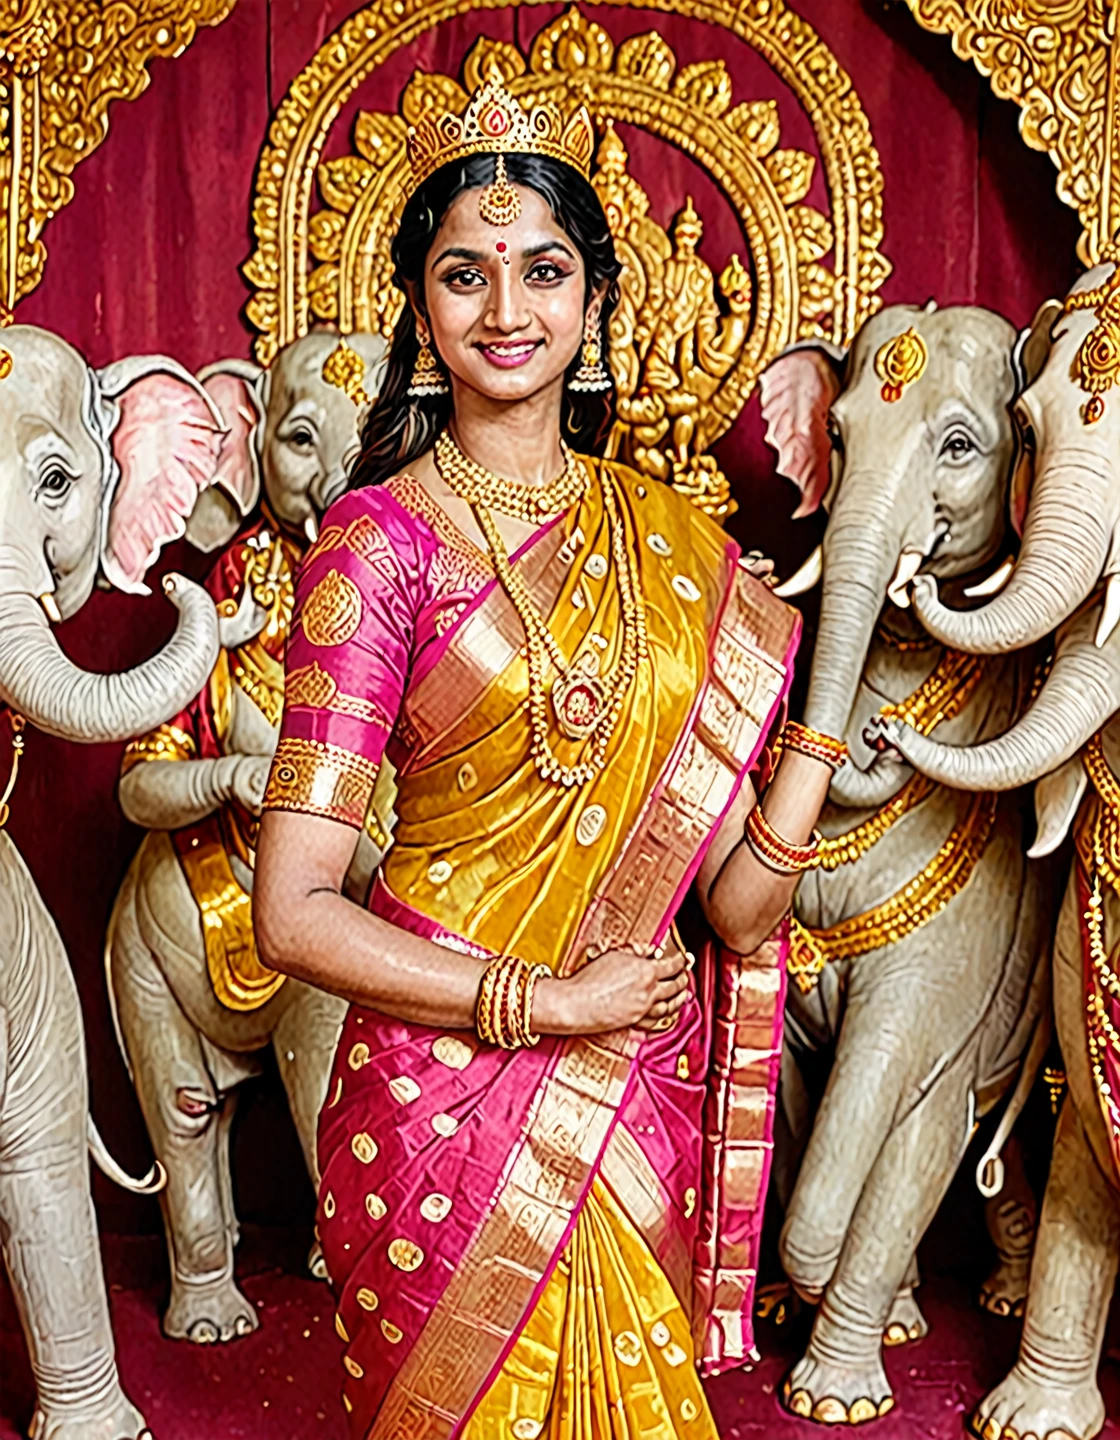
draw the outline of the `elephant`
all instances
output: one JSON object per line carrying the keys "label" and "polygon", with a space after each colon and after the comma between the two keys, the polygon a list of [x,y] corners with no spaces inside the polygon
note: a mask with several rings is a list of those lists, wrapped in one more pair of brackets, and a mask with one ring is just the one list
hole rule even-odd
{"label": "elephant", "polygon": [[[919,572],[937,575],[957,593],[989,589],[1006,574],[1008,491],[1015,453],[1010,410],[1029,354],[1006,319],[982,308],[933,306],[892,306],[865,322],[847,355],[807,341],[781,356],[762,376],[762,410],[778,469],[802,490],[801,515],[823,503],[830,512],[821,550],[778,594],[794,594],[823,572],[821,608],[804,718],[815,730],[847,740],[848,756],[834,776],[822,818],[821,864],[804,875],[794,901],[782,1084],[783,1112],[804,1153],[789,1192],[780,1242],[781,1261],[798,1295],[818,1307],[807,1350],[784,1384],[783,1402],[794,1413],[823,1422],[862,1422],[894,1405],[880,1346],[920,1338],[928,1329],[913,1294],[916,1248],[961,1161],[978,1117],[1013,1089],[996,1144],[1004,1139],[1048,1040],[1045,946],[1048,892],[1042,867],[1025,862],[1019,797],[966,796],[926,781],[896,756],[880,753],[863,739],[869,718],[884,705],[951,739],[974,742],[1007,727],[1029,701],[1036,657],[1024,650],[988,663],[940,647],[907,609],[906,583]],[[982,1294],[989,1309],[1009,1314],[1026,1293],[1035,1205],[1021,1165],[1007,1164],[1013,1183],[987,1211],[1000,1262]],[[835,1056],[815,1118],[800,1076],[806,1051],[831,1049]],[[995,1149],[987,1173],[1000,1169]]]}
{"label": "elephant", "polygon": [[39,1440],[128,1440],[146,1433],[142,1416],[124,1393],[118,1375],[90,1187],[86,1148],[114,1180],[127,1179],[111,1162],[89,1116],[84,1036],[78,995],[60,936],[17,849],[4,829],[25,722],[56,736],[87,743],[131,738],[175,713],[210,673],[219,650],[219,626],[213,603],[203,589],[174,574],[164,578],[163,589],[180,614],[176,631],[161,653],[122,675],[87,673],[64,655],[51,626],[79,611],[99,578],[133,593],[146,593],[143,575],[165,542],[182,534],[187,517],[214,476],[225,423],[202,387],[174,361],[158,356],[133,357],[96,371],[61,337],[36,327],[14,324],[0,338],[0,473],[5,492],[0,521],[0,708],[6,707],[16,742],[12,773],[0,812],[0,1240],[28,1346],[38,1397],[31,1433]]}
{"label": "elephant", "polygon": [[936,633],[985,654],[1005,654],[1057,626],[1052,667],[1033,705],[1004,733],[981,744],[941,745],[888,717],[871,722],[869,740],[889,747],[927,774],[964,790],[1003,789],[1035,782],[1037,832],[1030,854],[1053,853],[1073,824],[1075,857],[1057,920],[1052,962],[1055,1021],[1068,1080],[1044,1197],[1019,1355],[1012,1372],[980,1403],[972,1424],[987,1440],[1088,1440],[1102,1429],[1106,1412],[1096,1377],[1120,1251],[1120,1116],[1117,1112],[1115,981],[1111,960],[1120,932],[1114,838],[1120,802],[1115,776],[1120,775],[1120,563],[1120,407],[1105,382],[1120,287],[1120,268],[1110,261],[1087,272],[1064,300],[1041,306],[1032,330],[1045,362],[1016,405],[1028,460],[1018,484],[1018,505],[1025,511],[1021,553],[1005,591],[981,609],[963,615],[944,603],[929,582],[914,583],[913,605]]}
{"label": "elephant", "polygon": [[[220,611],[241,633],[182,712],[126,750],[118,794],[126,817],[148,830],[118,894],[106,944],[107,973],[118,1037],[138,1095],[153,1148],[169,1177],[161,1201],[169,1251],[172,1290],[162,1325],[165,1335],[201,1343],[228,1341],[257,1329],[258,1315],[236,1285],[233,1266],[238,1233],[229,1173],[228,1138],[239,1083],[260,1071],[260,1051],[272,1045],[313,1184],[318,1188],[315,1133],[346,1004],[336,997],[264,969],[256,957],[249,914],[257,820],[276,741],[284,690],[283,656],[292,614],[292,577],[305,543],[316,536],[319,516],[343,489],[364,406],[376,393],[388,347],[380,337],[314,332],[283,349],[265,373],[237,360],[209,367],[199,376],[230,421],[215,482],[187,523],[187,536],[209,549],[225,546],[207,583]],[[350,874],[352,893],[361,892],[380,856],[366,836]],[[309,1260],[314,1274],[326,1276],[317,1242]]]}

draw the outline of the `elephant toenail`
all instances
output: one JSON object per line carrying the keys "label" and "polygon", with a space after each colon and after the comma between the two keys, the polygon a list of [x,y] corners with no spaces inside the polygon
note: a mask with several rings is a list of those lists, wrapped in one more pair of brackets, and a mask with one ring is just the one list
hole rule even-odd
{"label": "elephant toenail", "polygon": [[889,1395],[878,1405],[878,1417],[884,1416],[892,1410],[895,1403],[893,1395]]}
{"label": "elephant toenail", "polygon": [[1021,1440],[1018,1433],[1012,1426],[1006,1426],[1003,1430],[1003,1440]]}
{"label": "elephant toenail", "polygon": [[825,1424],[835,1424],[846,1423],[850,1417],[847,1407],[839,1400],[833,1397],[825,1397],[814,1405],[811,1414],[811,1418]]}
{"label": "elephant toenail", "polygon": [[908,1338],[908,1333],[904,1326],[897,1322],[892,1322],[888,1327],[884,1335],[884,1344],[888,1346],[896,1346],[905,1344]]}
{"label": "elephant toenail", "polygon": [[802,1389],[794,1392],[788,1396],[788,1407],[791,1412],[803,1418],[811,1418],[813,1409],[811,1397],[807,1391]]}
{"label": "elephant toenail", "polygon": [[252,1324],[250,1319],[245,1316],[239,1316],[235,1323],[235,1329],[238,1336],[244,1336],[252,1333]]}
{"label": "elephant toenail", "polygon": [[923,1338],[922,1326],[916,1321],[911,1327],[909,1331],[909,1340],[914,1341]]}
{"label": "elephant toenail", "polygon": [[1003,1428],[1000,1422],[991,1416],[985,1423],[981,1431],[982,1440],[1000,1440],[1003,1432]]}
{"label": "elephant toenail", "polygon": [[875,1404],[868,1398],[860,1398],[853,1403],[849,1412],[849,1419],[851,1424],[859,1424],[877,1418],[878,1410]]}

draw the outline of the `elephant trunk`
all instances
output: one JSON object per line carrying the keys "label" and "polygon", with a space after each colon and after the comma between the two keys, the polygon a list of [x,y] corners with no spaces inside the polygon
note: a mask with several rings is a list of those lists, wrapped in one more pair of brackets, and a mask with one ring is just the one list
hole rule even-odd
{"label": "elephant trunk", "polygon": [[886,736],[914,767],[934,780],[959,789],[975,791],[1007,790],[1034,782],[1068,760],[1115,713],[1120,685],[1120,658],[1114,646],[1097,649],[1092,641],[1098,613],[1095,609],[1074,621],[1059,647],[1050,675],[1034,704],[1011,730],[994,740],[979,745],[956,747],[939,744],[906,727],[885,726]]}
{"label": "elephant trunk", "polygon": [[65,739],[88,743],[110,742],[140,735],[181,711],[206,684],[218,654],[218,625],[213,601],[202,588],[176,575],[164,580],[164,590],[181,614],[174,635],[161,652],[128,672],[106,675],[83,671],[65,656],[38,601],[28,594],[15,593],[0,597],[0,698],[41,730]]}
{"label": "elephant trunk", "polygon": [[824,733],[841,738],[846,733],[870,643],[901,548],[897,520],[888,517],[895,486],[884,483],[884,476],[867,474],[862,485],[858,476],[846,477],[823,543],[824,563],[821,611],[806,707],[806,723]]}
{"label": "elephant trunk", "polygon": [[1083,450],[1073,456],[1066,446],[1060,459],[1040,463],[1018,561],[1006,587],[988,605],[967,612],[948,609],[937,600],[936,583],[929,577],[916,577],[913,588],[913,606],[924,627],[944,644],[976,654],[1003,654],[1032,644],[1053,630],[1091,593],[1101,574],[1109,548],[1113,507],[1108,498],[1112,485],[1111,466],[1095,453]]}

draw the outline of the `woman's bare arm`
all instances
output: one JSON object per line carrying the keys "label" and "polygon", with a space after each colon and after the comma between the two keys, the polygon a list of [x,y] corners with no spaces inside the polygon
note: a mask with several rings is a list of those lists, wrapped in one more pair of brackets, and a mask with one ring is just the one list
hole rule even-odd
{"label": "woman's bare arm", "polygon": [[[773,929],[790,905],[799,877],[778,875],[760,862],[743,838],[747,816],[758,801],[753,788],[748,782],[724,818],[702,864],[698,878],[699,897],[707,919],[722,941],[737,953],[750,954]],[[832,772],[827,764],[800,753],[786,750],[763,800],[763,813],[777,832],[790,843],[803,844],[810,838],[828,790]]]}
{"label": "woman's bare arm", "polygon": [[[340,891],[355,848],[355,831],[341,822],[294,812],[268,811],[262,819],[255,870],[253,908],[257,944],[263,963],[351,1001],[405,1021],[436,1027],[471,1029],[486,961],[454,951],[392,925],[347,899]],[[570,979],[542,979],[535,991],[532,1021],[539,1034],[601,1033],[674,1013],[687,999],[687,968],[676,950],[656,959],[617,950],[587,964]]]}

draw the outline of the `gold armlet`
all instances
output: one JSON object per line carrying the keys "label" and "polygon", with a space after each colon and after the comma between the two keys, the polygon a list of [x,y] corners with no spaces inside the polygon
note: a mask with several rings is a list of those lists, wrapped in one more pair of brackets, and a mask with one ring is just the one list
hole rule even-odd
{"label": "gold armlet", "polygon": [[756,857],[764,866],[780,876],[792,876],[814,867],[819,861],[821,838],[819,831],[814,831],[810,840],[804,844],[796,844],[788,841],[778,834],[763,813],[760,804],[756,804],[749,814],[745,829],[745,840]]}
{"label": "gold armlet", "polygon": [[800,753],[829,765],[834,772],[844,763],[848,752],[846,743],[798,722],[788,721],[782,729],[782,748]]}

